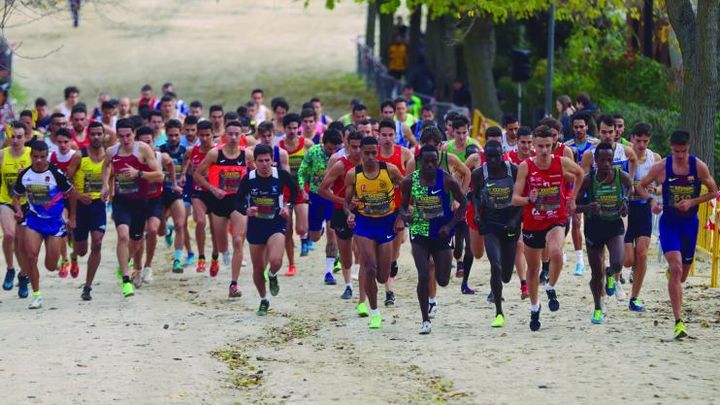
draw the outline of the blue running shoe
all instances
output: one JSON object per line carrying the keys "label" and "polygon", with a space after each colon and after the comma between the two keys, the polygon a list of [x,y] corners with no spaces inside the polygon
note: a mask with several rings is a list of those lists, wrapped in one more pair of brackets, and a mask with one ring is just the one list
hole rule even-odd
{"label": "blue running shoe", "polygon": [[640,302],[637,298],[631,298],[629,302],[628,308],[630,311],[637,312],[644,312],[645,308]]}
{"label": "blue running shoe", "polygon": [[348,286],[346,286],[344,291],[342,295],[341,294],[341,299],[346,300],[348,300],[352,298],[352,288]]}
{"label": "blue running shoe", "polygon": [[309,240],[308,240],[307,244],[310,251],[314,251],[315,249],[315,243],[313,241]]}
{"label": "blue running shoe", "polygon": [[14,282],[15,276],[15,270],[13,269],[7,269],[3,285],[3,290],[8,291],[12,290]]}
{"label": "blue running shoe", "polygon": [[615,280],[613,274],[607,274],[606,276],[606,280],[605,291],[607,296],[613,296],[615,293]]}
{"label": "blue running shoe", "polygon": [[581,276],[584,274],[585,268],[584,263],[580,262],[581,263],[576,263],[576,265],[574,273],[575,276]]}
{"label": "blue running shoe", "polygon": [[309,252],[309,242],[310,241],[302,239],[304,240],[301,240],[301,251],[300,256],[303,257],[308,256]]}
{"label": "blue running shoe", "polygon": [[166,245],[168,248],[172,246],[173,238],[173,234],[174,228],[172,224],[168,224],[166,232],[164,237]]}
{"label": "blue running shoe", "polygon": [[327,285],[336,285],[336,281],[332,273],[328,272],[329,273],[325,273],[324,279],[324,283]]}
{"label": "blue running shoe", "polygon": [[194,253],[190,252],[189,252],[183,266],[186,267],[193,265],[196,261],[196,259]]}
{"label": "blue running shoe", "polygon": [[29,294],[29,292],[28,285],[30,281],[29,276],[25,275],[19,275],[18,277],[19,285],[18,290],[18,294],[19,298],[27,298]]}
{"label": "blue running shoe", "polygon": [[492,292],[492,290],[487,296],[486,300],[487,300],[488,303],[494,303],[494,296]]}
{"label": "blue running shoe", "polygon": [[541,307],[539,307],[537,312],[531,311],[531,319],[529,325],[531,331],[537,331],[541,328],[540,315]]}
{"label": "blue running shoe", "polygon": [[559,302],[557,298],[557,294],[555,290],[551,290],[546,290],[549,302],[548,303],[549,309],[553,312],[558,311],[560,306]]}

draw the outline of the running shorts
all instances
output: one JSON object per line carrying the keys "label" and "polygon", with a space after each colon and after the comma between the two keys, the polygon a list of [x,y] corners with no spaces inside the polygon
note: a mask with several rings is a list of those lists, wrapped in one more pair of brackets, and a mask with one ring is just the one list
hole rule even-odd
{"label": "running shorts", "polygon": [[527,247],[535,249],[544,249],[546,245],[546,241],[547,233],[551,230],[556,227],[565,227],[565,223],[552,224],[548,229],[537,231],[523,230],[522,233],[523,237],[523,241]]}
{"label": "running shorts", "polygon": [[621,236],[625,233],[624,223],[623,223],[622,219],[613,220],[609,221],[589,218],[591,219],[586,218],[584,229],[584,233],[586,245],[589,248],[600,248],[606,245],[609,240],[614,237]]}
{"label": "running shorts", "polygon": [[347,221],[347,217],[343,209],[338,208],[334,208],[333,211],[331,221],[331,227],[335,232],[338,238],[342,240],[350,240],[353,236],[353,230],[348,227]]}
{"label": "running shorts", "polygon": [[308,221],[309,231],[313,232],[322,231],[324,222],[331,221],[333,213],[333,206],[331,202],[314,193],[309,193],[309,214]]}
{"label": "running shorts", "polygon": [[231,213],[235,210],[235,203],[237,199],[237,194],[226,195],[223,199],[218,199],[211,194],[209,198],[210,205],[208,208],[210,213],[214,215],[219,217],[230,218]]}
{"label": "running shorts", "polygon": [[396,236],[394,229],[395,221],[397,217],[397,213],[393,213],[383,217],[369,217],[358,214],[355,215],[355,222],[354,235],[370,239],[379,244],[390,242],[394,240]]}
{"label": "running shorts", "polygon": [[146,220],[149,216],[147,200],[143,199],[129,199],[116,195],[113,200],[113,208],[112,217],[116,226],[125,225],[129,227],[129,235],[131,240],[139,240],[143,237]]}
{"label": "running shorts", "polygon": [[161,200],[163,209],[169,209],[175,201],[179,199],[183,199],[183,195],[175,193],[175,192],[165,189],[164,189],[162,194],[161,196]]}
{"label": "running shorts", "polygon": [[248,225],[246,237],[249,244],[262,245],[266,244],[269,238],[276,233],[285,234],[287,229],[287,220],[279,215],[272,219],[261,219],[254,217],[248,217]]}
{"label": "running shorts", "polygon": [[205,205],[206,211],[208,213],[210,213],[211,203],[212,205],[212,199],[214,198],[210,192],[204,191],[192,191],[191,195],[190,196],[191,199],[196,199],[200,201]]}
{"label": "running shorts", "polygon": [[163,212],[162,196],[157,197],[153,198],[147,200],[147,210],[148,216],[147,214],[148,219],[153,217],[157,218],[162,221],[163,217],[164,217]]}
{"label": "running shorts", "polygon": [[88,205],[78,202],[77,206],[76,221],[76,227],[73,233],[74,239],[77,242],[82,242],[87,240],[90,232],[100,231],[104,233],[106,229],[106,204],[100,199],[95,199]]}
{"label": "running shorts", "polygon": [[410,239],[411,243],[419,245],[431,254],[446,250],[451,250],[453,247],[451,243],[452,236],[445,238],[438,237],[432,238],[423,235],[415,234],[410,233]]}
{"label": "running shorts", "polygon": [[49,237],[64,237],[66,234],[65,222],[62,217],[54,218],[40,218],[31,212],[27,212],[24,220],[23,225],[32,230],[40,234],[45,240]]}
{"label": "running shorts", "polygon": [[652,231],[652,214],[650,204],[630,204],[628,208],[628,225],[624,240],[625,243],[631,243],[640,237],[651,237]]}
{"label": "running shorts", "polygon": [[693,264],[696,246],[699,221],[697,215],[685,218],[666,218],[666,215],[661,215],[659,223],[659,237],[661,248],[664,253],[675,251],[680,251],[682,258],[682,263],[686,265]]}

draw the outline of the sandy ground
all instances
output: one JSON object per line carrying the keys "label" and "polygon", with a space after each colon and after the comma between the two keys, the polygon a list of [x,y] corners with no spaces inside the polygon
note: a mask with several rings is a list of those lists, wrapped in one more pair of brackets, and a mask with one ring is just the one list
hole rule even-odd
{"label": "sandy ground", "polygon": [[[169,274],[170,250],[160,246],[155,266],[156,282],[139,290],[134,298],[123,300],[115,279],[115,232],[111,225],[103,249],[103,259],[91,303],[79,301],[81,280],[64,279],[42,271],[44,309],[32,312],[26,309],[29,300],[19,300],[13,291],[0,293],[0,387],[4,403],[194,403],[433,403],[512,404],[528,401],[535,403],[604,403],[660,404],[675,403],[709,404],[720,402],[718,337],[720,317],[720,291],[705,288],[706,279],[692,278],[688,284],[686,312],[693,340],[669,342],[673,326],[662,268],[653,257],[643,294],[649,312],[637,315],[611,299],[606,325],[590,325],[591,297],[587,284],[590,276],[572,277],[570,259],[558,286],[561,308],[558,313],[543,312],[543,329],[536,334],[528,331],[528,303],[520,300],[517,278],[506,287],[506,327],[496,331],[489,327],[495,309],[484,300],[489,287],[489,267],[485,259],[474,265],[471,281],[481,294],[462,297],[456,278],[439,295],[440,309],[430,336],[417,335],[420,317],[414,293],[416,277],[407,246],[402,249],[396,308],[382,309],[386,322],[380,331],[368,331],[366,320],[355,317],[354,303],[340,300],[341,288],[322,285],[323,243],[308,257],[298,259],[299,275],[294,279],[281,278],[281,294],[272,300],[270,317],[258,318],[254,313],[259,302],[246,267],[239,281],[245,296],[234,302],[227,301],[228,267],[214,280],[188,269],[184,275]],[[155,2],[132,0],[108,9],[106,18],[85,12],[80,30],[69,30],[69,15],[8,30],[12,41],[22,41],[25,54],[39,54],[61,43],[64,47],[41,62],[18,59],[15,66],[30,95],[44,94],[57,101],[69,74],[88,96],[100,89],[133,91],[143,82],[175,81],[185,100],[214,91],[221,100],[243,100],[258,79],[315,68],[321,59],[323,69],[352,70],[353,47],[345,45],[364,26],[363,8],[347,0],[331,13],[314,0],[310,11],[304,12],[300,1],[173,1]],[[221,83],[207,77],[224,77]],[[298,35],[310,31],[323,35]]]}

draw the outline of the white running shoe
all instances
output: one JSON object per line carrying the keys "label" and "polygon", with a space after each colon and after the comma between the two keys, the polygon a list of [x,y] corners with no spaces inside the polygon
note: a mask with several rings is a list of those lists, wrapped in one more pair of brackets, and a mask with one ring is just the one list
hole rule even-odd
{"label": "white running shoe", "polygon": [[42,300],[41,296],[35,296],[33,300],[29,305],[28,308],[31,309],[38,309],[42,307]]}
{"label": "white running shoe", "polygon": [[247,261],[243,258],[241,265],[241,267],[247,267]]}
{"label": "white running shoe", "polygon": [[628,299],[623,289],[622,282],[621,284],[618,280],[615,284],[615,295],[618,302],[624,302]]}
{"label": "white running shoe", "polygon": [[421,335],[425,335],[430,334],[431,330],[431,322],[429,321],[423,321],[419,332]]}
{"label": "white running shoe", "polygon": [[359,270],[360,268],[358,264],[353,264],[351,267],[351,278],[354,280],[358,280],[359,278]]}
{"label": "white running shoe", "polygon": [[152,283],[153,281],[152,269],[149,267],[147,267],[143,269],[142,274],[143,283]]}
{"label": "white running shoe", "polygon": [[601,310],[603,314],[603,315],[607,315],[607,297],[602,297],[601,300]]}
{"label": "white running shoe", "polygon": [[223,263],[225,266],[229,266],[230,264],[231,259],[230,252],[228,251],[222,253]]}
{"label": "white running shoe", "polygon": [[435,318],[438,308],[437,302],[433,303],[429,303],[428,314],[431,319]]}
{"label": "white running shoe", "polygon": [[134,275],[132,279],[135,288],[141,288],[143,283],[143,276],[144,270],[137,270]]}

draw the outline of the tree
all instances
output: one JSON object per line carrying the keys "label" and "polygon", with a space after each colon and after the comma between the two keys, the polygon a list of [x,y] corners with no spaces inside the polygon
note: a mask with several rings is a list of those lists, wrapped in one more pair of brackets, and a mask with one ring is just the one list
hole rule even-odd
{"label": "tree", "polygon": [[697,6],[695,10],[691,0],[674,0],[665,2],[670,22],[677,37],[682,54],[683,66],[683,81],[681,103],[680,126],[691,133],[691,145],[694,151],[711,169],[715,168],[714,144],[715,138],[715,117],[718,110],[717,106],[719,93],[718,82],[718,46],[720,45],[718,24],[720,16],[720,3],[716,0],[697,0]]}

